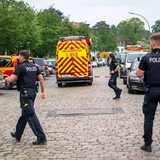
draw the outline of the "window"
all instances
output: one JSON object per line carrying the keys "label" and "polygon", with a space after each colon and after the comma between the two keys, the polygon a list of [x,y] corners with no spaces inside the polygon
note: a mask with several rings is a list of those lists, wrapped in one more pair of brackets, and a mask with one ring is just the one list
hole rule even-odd
{"label": "window", "polygon": [[9,58],[0,58],[0,67],[13,67],[12,60]]}

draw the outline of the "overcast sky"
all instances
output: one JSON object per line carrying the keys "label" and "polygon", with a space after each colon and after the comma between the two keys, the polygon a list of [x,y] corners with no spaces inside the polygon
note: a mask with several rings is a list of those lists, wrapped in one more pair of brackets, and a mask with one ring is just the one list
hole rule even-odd
{"label": "overcast sky", "polygon": [[[39,10],[42,9],[47,9],[51,6],[52,6],[56,9],[61,11],[65,16],[69,16],[70,21],[81,22],[85,22],[91,25],[92,26],[96,24],[96,23],[100,21],[104,21],[108,24],[110,25],[115,24],[113,25],[118,25],[121,21],[129,19],[133,17],[137,17],[141,19],[145,24],[145,28],[148,30],[149,28],[147,23],[146,20],[148,21],[150,27],[155,24],[155,20],[160,20],[160,0],[23,0],[26,2],[32,7]],[[127,12],[131,12],[136,13],[142,15],[140,16],[132,15]],[[147,19],[142,18],[141,16],[145,17]]]}

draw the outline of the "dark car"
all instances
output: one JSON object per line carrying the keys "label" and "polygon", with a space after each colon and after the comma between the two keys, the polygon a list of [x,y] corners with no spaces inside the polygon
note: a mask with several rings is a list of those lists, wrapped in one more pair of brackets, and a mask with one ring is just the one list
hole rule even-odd
{"label": "dark car", "polygon": [[131,66],[131,65],[135,58],[142,58],[146,53],[147,55],[147,52],[135,51],[130,51],[132,52],[127,52],[125,58],[124,62],[122,63],[123,65],[120,71],[121,71],[121,73],[120,77],[124,78],[123,79],[123,83],[126,84],[127,84],[127,77],[128,71]]}
{"label": "dark car", "polygon": [[49,76],[49,71],[46,60],[43,58],[33,58],[35,63],[36,64],[37,64],[41,72],[44,77]]}
{"label": "dark car", "polygon": [[138,68],[140,61],[140,59],[136,59],[132,62],[131,67],[128,72],[127,75],[127,83],[128,93],[132,93],[136,91],[140,91],[144,92],[144,85],[143,78],[138,78],[136,75],[136,71]]}
{"label": "dark car", "polygon": [[126,52],[119,54],[116,59],[117,59],[118,62],[120,67],[119,74],[120,74],[120,78],[123,78],[125,76],[123,71],[125,58],[126,54]]}
{"label": "dark car", "polygon": [[46,60],[48,66],[54,69],[55,69],[56,62],[54,58],[51,58]]}

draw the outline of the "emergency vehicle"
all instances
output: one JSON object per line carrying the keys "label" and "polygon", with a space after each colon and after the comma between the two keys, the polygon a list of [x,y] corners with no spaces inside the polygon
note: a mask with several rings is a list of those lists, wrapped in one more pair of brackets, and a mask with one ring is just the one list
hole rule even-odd
{"label": "emergency vehicle", "polygon": [[[18,56],[2,55],[0,55],[0,73],[1,71],[4,75],[4,77],[6,77],[10,76],[17,67],[19,63],[19,61]],[[7,89],[11,89],[16,82],[12,82],[12,83],[5,82],[4,88]]]}
{"label": "emergency vehicle", "polygon": [[120,70],[120,77],[123,78],[123,83],[126,84],[127,84],[127,73],[130,69],[132,62],[137,58],[141,58],[150,51],[148,50],[144,50],[141,46],[137,45],[128,45],[125,49],[125,57],[123,62],[122,63],[123,65]]}
{"label": "emergency vehicle", "polygon": [[[0,55],[0,72],[2,72],[4,76],[4,78],[10,76],[12,74],[19,64],[19,56],[5,55]],[[11,89],[15,84],[16,86],[16,81],[10,83],[6,82],[5,81],[4,88],[7,89]],[[34,63],[34,61],[32,57],[30,57],[29,60]]]}
{"label": "emergency vehicle", "polygon": [[71,36],[69,37],[62,37],[58,42],[56,52],[56,78],[58,87],[61,87],[63,83],[70,83],[85,82],[89,84],[87,85],[92,85],[93,77],[93,72],[91,62],[91,57],[89,49],[90,43],[90,39],[83,36]]}

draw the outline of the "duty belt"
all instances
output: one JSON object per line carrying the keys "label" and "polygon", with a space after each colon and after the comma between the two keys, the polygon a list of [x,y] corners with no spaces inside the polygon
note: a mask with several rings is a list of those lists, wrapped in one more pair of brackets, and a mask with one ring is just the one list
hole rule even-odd
{"label": "duty belt", "polygon": [[20,92],[24,92],[26,90],[27,91],[31,91],[36,90],[35,87],[29,88],[23,87],[25,88],[21,88],[20,91]]}

